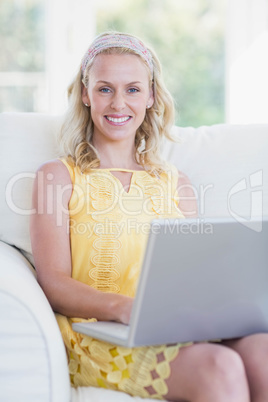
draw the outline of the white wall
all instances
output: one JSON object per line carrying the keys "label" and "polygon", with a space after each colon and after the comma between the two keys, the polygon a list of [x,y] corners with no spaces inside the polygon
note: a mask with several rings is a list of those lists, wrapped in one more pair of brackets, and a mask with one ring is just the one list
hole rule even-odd
{"label": "white wall", "polygon": [[268,123],[268,15],[268,0],[229,0],[228,4],[226,38],[226,121],[229,123]]}
{"label": "white wall", "polygon": [[59,113],[63,112],[66,106],[66,90],[68,85],[78,70],[81,59],[89,46],[95,35],[95,13],[94,0],[47,0],[47,9],[46,18],[47,36],[46,40],[47,46],[47,58],[46,62],[47,66],[47,85],[48,91],[46,95],[48,106],[49,113]]}

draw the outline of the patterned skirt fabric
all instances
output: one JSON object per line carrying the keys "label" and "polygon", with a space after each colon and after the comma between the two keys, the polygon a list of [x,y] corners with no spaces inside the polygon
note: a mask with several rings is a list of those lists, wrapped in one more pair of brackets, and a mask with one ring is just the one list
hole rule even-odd
{"label": "patterned skirt fabric", "polygon": [[170,376],[170,362],[175,359],[179,352],[179,348],[187,345],[183,344],[131,348],[127,348],[100,341],[73,331],[71,325],[73,320],[57,314],[56,316],[67,350],[69,365],[70,378],[72,386],[93,386],[122,391],[134,396],[139,396],[144,398],[165,399],[168,389],[165,380]]}

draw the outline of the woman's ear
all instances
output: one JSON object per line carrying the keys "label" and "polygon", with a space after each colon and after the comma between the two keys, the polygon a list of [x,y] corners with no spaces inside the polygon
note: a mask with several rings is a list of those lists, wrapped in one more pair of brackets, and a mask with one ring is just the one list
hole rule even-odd
{"label": "woman's ear", "polygon": [[150,109],[152,107],[154,103],[154,99],[153,88],[150,89],[150,94],[147,104]]}
{"label": "woman's ear", "polygon": [[90,106],[90,102],[87,89],[83,83],[82,84],[82,99],[83,103],[88,105],[89,106]]}

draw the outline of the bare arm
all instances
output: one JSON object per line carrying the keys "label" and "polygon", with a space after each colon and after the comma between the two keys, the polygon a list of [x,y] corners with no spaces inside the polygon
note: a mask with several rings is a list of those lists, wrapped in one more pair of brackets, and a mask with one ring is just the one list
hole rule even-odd
{"label": "bare arm", "polygon": [[179,207],[182,213],[184,214],[185,218],[196,218],[198,215],[198,210],[196,198],[193,187],[188,177],[184,173],[180,172],[179,171],[179,176],[178,180],[177,189],[179,197]]}
{"label": "bare arm", "polygon": [[100,320],[112,320],[128,323],[130,316],[133,299],[122,295],[101,292],[87,285],[72,278],[71,254],[69,232],[69,219],[68,206],[72,191],[72,184],[68,170],[61,161],[56,160],[47,163],[38,170],[33,190],[33,207],[37,212],[31,216],[30,228],[32,247],[38,281],[43,289],[52,307],[55,311],[67,316],[86,318],[94,317]]}

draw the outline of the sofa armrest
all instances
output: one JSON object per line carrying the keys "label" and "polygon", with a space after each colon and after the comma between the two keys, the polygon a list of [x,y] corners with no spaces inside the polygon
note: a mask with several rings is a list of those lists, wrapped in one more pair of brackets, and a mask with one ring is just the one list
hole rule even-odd
{"label": "sofa armrest", "polygon": [[8,402],[19,401],[26,402],[70,402],[71,395],[66,355],[64,346],[58,326],[52,310],[42,290],[36,280],[30,264],[18,250],[0,241],[0,367],[0,400]]}

